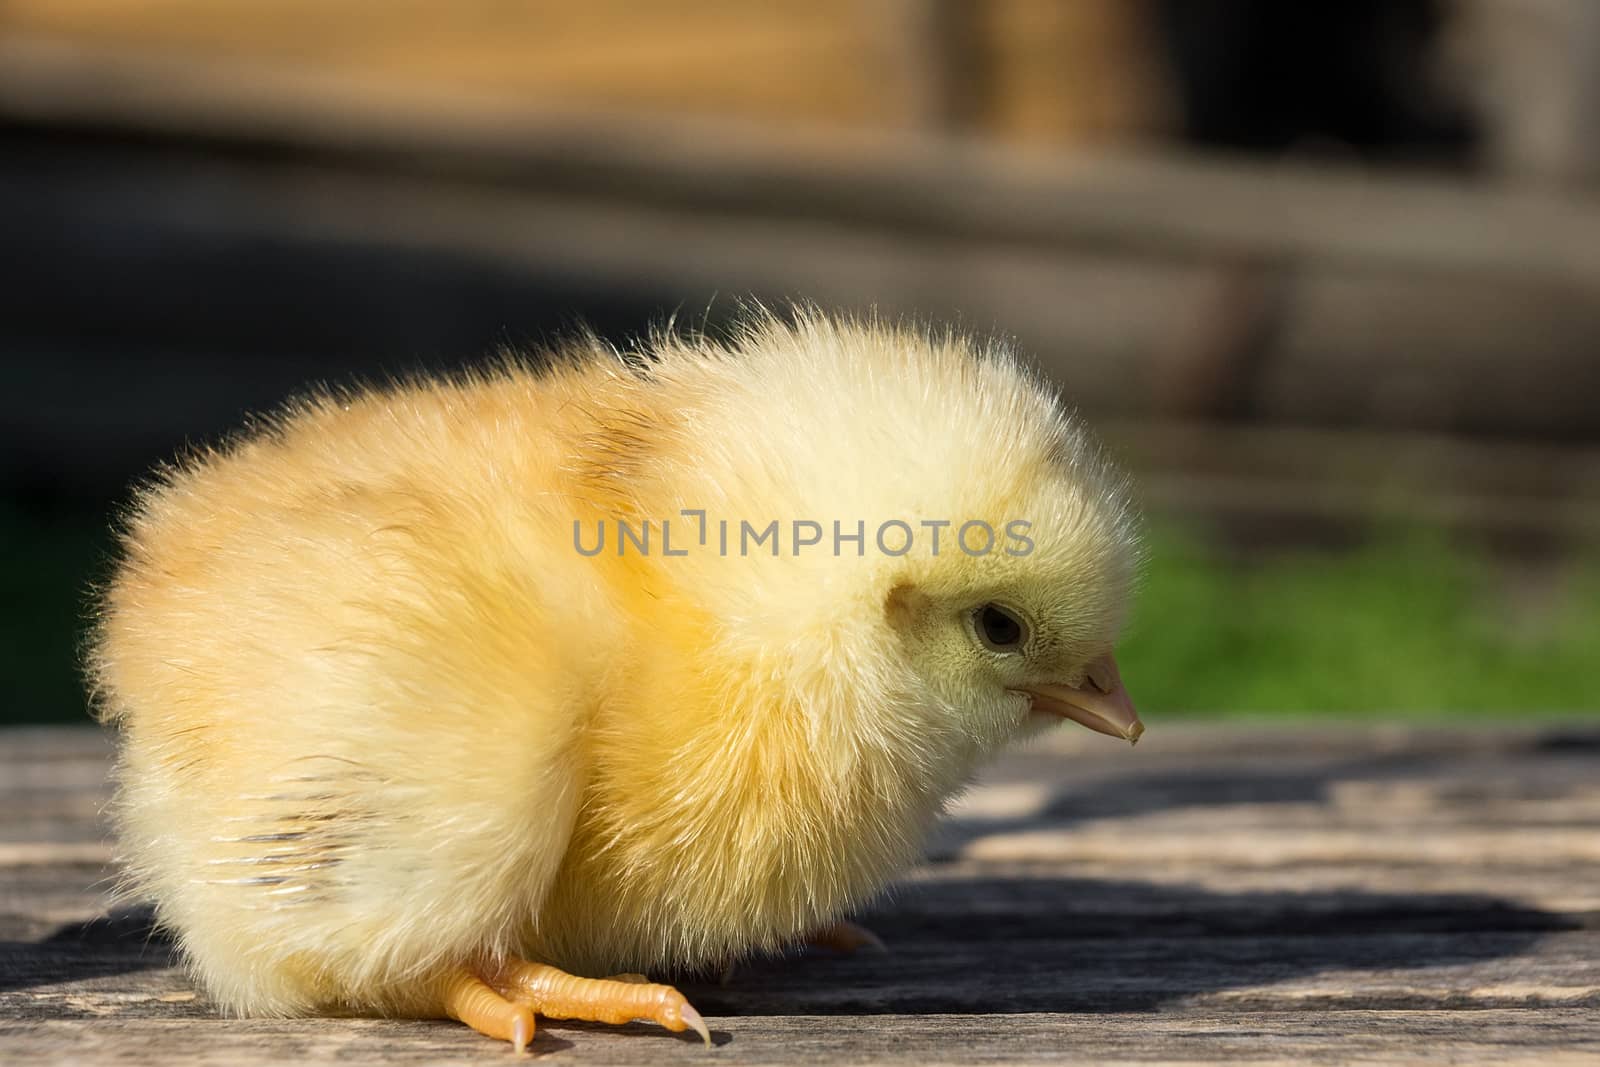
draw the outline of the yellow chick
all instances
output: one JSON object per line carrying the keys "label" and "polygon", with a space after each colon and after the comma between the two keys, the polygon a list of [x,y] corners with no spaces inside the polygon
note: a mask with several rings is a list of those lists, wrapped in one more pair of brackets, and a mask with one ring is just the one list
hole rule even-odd
{"label": "yellow chick", "polygon": [[345,1013],[454,1018],[524,1049],[540,1015],[708,1031],[684,996],[635,972],[706,969],[806,939],[848,937],[841,921],[914,861],[929,825],[986,756],[1065,717],[1132,742],[1142,730],[1112,657],[1136,563],[1135,525],[1115,477],[1047,388],[1003,350],[915,330],[799,312],[788,321],[757,315],[720,342],[660,337],[625,357],[589,340],[546,363],[300,401],[230,442],[160,474],[127,517],[122,564],[105,592],[90,668],[104,716],[122,727],[117,813],[129,891],[153,899],[200,983],[227,1012],[266,1016]]}

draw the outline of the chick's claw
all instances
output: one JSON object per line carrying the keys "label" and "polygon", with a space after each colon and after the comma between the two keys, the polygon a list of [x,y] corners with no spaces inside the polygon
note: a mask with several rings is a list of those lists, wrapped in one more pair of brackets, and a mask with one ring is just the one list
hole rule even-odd
{"label": "chick's claw", "polygon": [[513,1001],[532,1009],[534,1013],[552,1018],[619,1024],[638,1019],[654,1022],[672,1031],[694,1030],[709,1048],[712,1040],[704,1020],[683,995],[671,986],[651,983],[642,975],[626,974],[606,979],[591,979],[574,976],[549,965],[515,960],[502,967],[493,977],[493,984]]}

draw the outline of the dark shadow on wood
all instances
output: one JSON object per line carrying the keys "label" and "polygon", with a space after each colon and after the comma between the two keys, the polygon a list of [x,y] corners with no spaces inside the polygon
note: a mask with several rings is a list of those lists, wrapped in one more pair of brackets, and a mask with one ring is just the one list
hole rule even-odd
{"label": "dark shadow on wood", "polygon": [[[1396,971],[1470,964],[1529,953],[1546,934],[1585,928],[1585,921],[1490,897],[1461,894],[1409,895],[1353,891],[1216,893],[1193,887],[1053,877],[987,877],[910,884],[863,918],[890,946],[889,954],[805,953],[747,963],[735,969],[729,981],[678,979],[686,995],[707,1015],[1084,1012],[1155,1011],[1188,998],[1346,969]],[[64,927],[40,942],[0,944],[0,992],[93,983],[176,964],[173,945],[152,928],[148,910],[134,910]],[[160,1006],[163,1016],[207,1016],[212,1012],[203,996]],[[79,1013],[68,1000],[46,999],[28,1006],[31,1017],[65,1017]]]}
{"label": "dark shadow on wood", "polygon": [[1580,920],[1490,897],[1449,894],[1423,896],[1349,892],[1215,894],[1198,888],[1084,879],[1018,877],[920,883],[863,917],[891,948],[887,955],[838,956],[818,953],[756,962],[738,968],[728,984],[685,982],[683,991],[707,1015],[1088,1012],[1156,1011],[1189,998],[1347,969],[1397,971],[1470,964],[1528,953],[1549,933],[1583,928]]}
{"label": "dark shadow on wood", "polygon": [[154,927],[152,911],[147,906],[116,911],[89,921],[62,926],[44,939],[36,942],[0,941],[0,992],[109,978],[172,966],[176,963],[174,946],[168,938]]}

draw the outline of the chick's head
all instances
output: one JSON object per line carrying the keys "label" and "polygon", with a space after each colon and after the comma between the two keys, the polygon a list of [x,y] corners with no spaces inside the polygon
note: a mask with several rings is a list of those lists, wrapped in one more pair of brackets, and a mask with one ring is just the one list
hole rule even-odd
{"label": "chick's head", "polygon": [[[1136,541],[1128,515],[1113,482],[1080,436],[1051,442],[1012,476],[964,537],[958,528],[953,543],[910,560],[894,574],[884,595],[883,618],[904,659],[914,701],[944,716],[984,750],[1069,719],[1102,733],[1135,742],[1144,730],[1124,687],[1114,653],[1136,567]],[[996,531],[990,551],[977,554],[989,541],[988,530]]]}
{"label": "chick's head", "polygon": [[[927,762],[969,765],[1008,741],[1066,719],[1133,741],[1142,730],[1112,656],[1137,566],[1137,535],[1122,482],[1049,386],[1002,347],[948,334],[801,314],[792,323],[768,319],[752,324],[725,350],[664,344],[646,370],[652,386],[673,398],[669,409],[632,419],[676,443],[656,453],[635,446],[612,463],[625,465],[630,509],[646,516],[693,508],[728,521],[727,551],[698,551],[658,569],[651,601],[707,620],[718,654],[784,682],[792,717],[817,724],[812,736],[920,754]],[[738,533],[780,519],[777,545],[749,548]]]}

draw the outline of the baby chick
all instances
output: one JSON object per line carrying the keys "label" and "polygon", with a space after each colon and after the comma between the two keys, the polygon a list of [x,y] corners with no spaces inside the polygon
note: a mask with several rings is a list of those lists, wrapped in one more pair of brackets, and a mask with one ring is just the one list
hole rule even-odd
{"label": "baby chick", "polygon": [[1064,718],[1132,742],[1142,730],[1112,656],[1136,562],[1135,527],[1117,480],[1048,390],[1004,352],[956,338],[805,312],[753,318],[722,342],[661,337],[625,358],[589,340],[538,369],[512,363],[490,373],[305,400],[159,477],[129,515],[120,567],[105,593],[90,668],[105,717],[122,727],[117,813],[130,891],[152,898],[202,986],[231,1013],[278,1016],[334,1012],[454,1018],[524,1049],[539,1015],[613,1022],[639,1018],[708,1034],[682,994],[627,972],[708,969],[817,935],[837,940],[840,921],[914,861],[929,824],[985,757]]}

